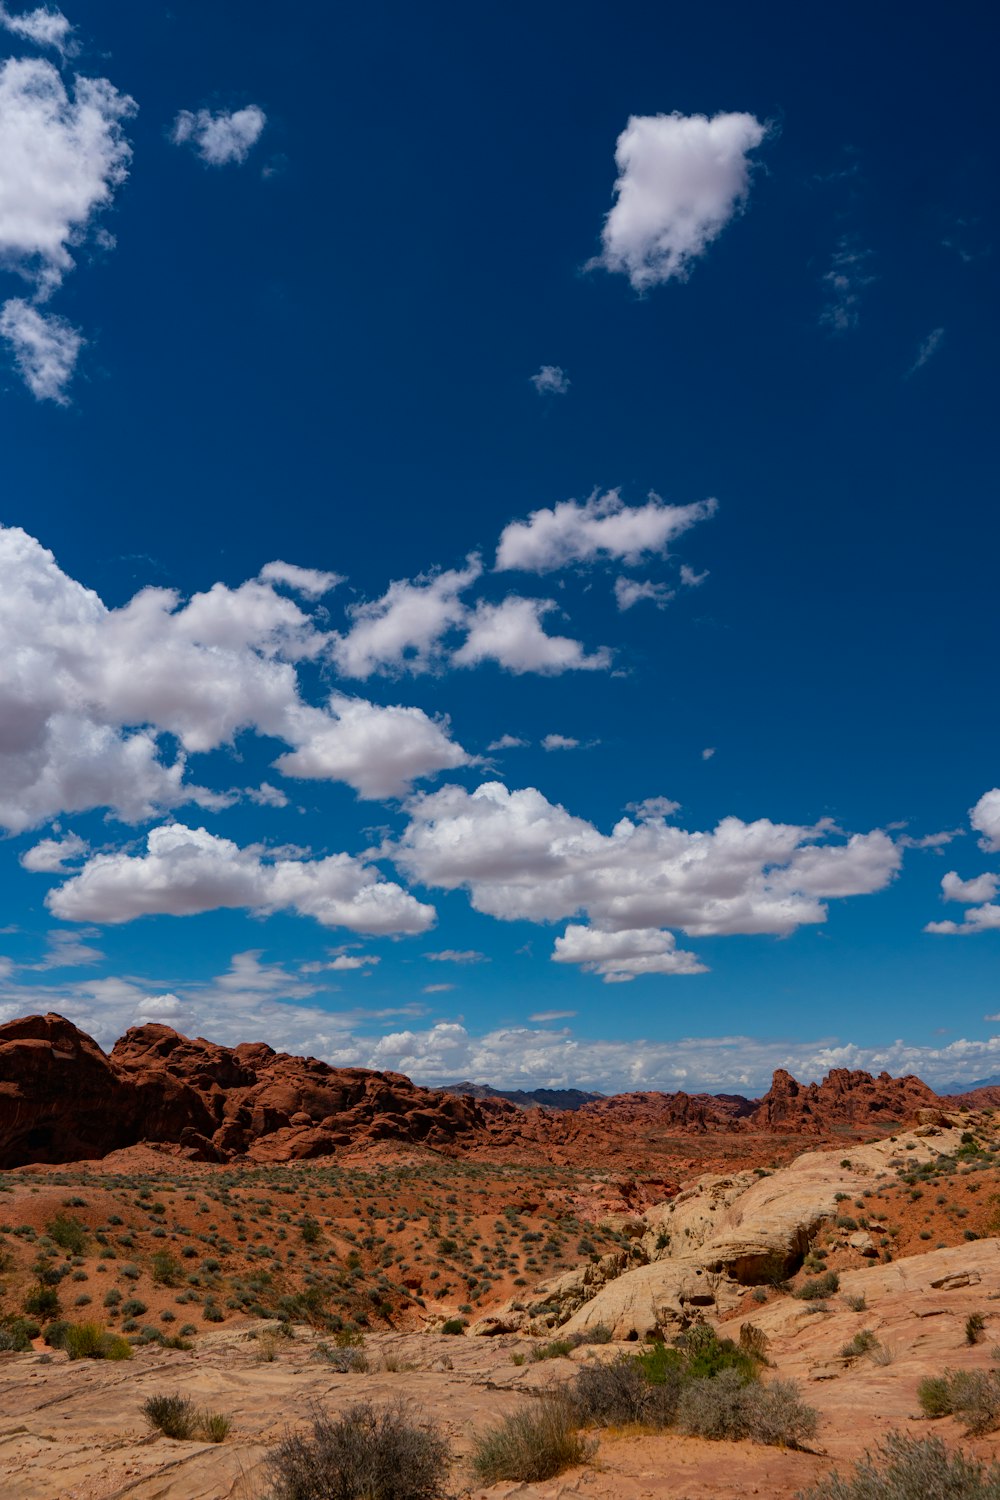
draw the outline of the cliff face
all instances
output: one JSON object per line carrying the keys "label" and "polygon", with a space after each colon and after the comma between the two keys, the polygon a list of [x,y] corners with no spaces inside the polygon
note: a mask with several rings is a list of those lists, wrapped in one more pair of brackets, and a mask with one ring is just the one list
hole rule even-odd
{"label": "cliff face", "polygon": [[107,1056],[95,1042],[58,1014],[26,1018],[0,1027],[0,1167],[100,1157],[141,1140],[175,1144],[192,1157],[220,1162],[244,1154],[260,1161],[294,1160],[327,1154],[343,1146],[384,1138],[442,1146],[461,1134],[485,1127],[487,1116],[476,1102],[416,1086],[401,1074],[333,1068],[317,1060],[277,1053],[264,1044],[246,1044],[231,1049],[200,1039],[188,1039],[160,1024],[132,1028]]}

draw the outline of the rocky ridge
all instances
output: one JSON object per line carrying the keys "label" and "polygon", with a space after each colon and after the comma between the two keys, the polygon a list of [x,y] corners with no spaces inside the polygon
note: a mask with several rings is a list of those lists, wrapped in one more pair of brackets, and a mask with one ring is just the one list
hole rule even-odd
{"label": "rocky ridge", "polygon": [[577,1153],[599,1161],[606,1146],[625,1140],[637,1143],[656,1130],[673,1136],[710,1136],[828,1134],[842,1127],[889,1129],[939,1102],[921,1080],[835,1069],[819,1084],[802,1085],[781,1069],[761,1101],[730,1095],[642,1092],[589,1100],[576,1108],[524,1107],[501,1096],[474,1098],[445,1090],[421,1088],[399,1073],[332,1067],[318,1060],[278,1053],[262,1042],[226,1047],[154,1024],[131,1028],[106,1055],[94,1040],[58,1014],[26,1017],[0,1026],[0,1168],[97,1158],[143,1141],[161,1144],[198,1161],[223,1162],[243,1156],[257,1162],[301,1161],[377,1141],[420,1143],[439,1149],[533,1151],[550,1158]]}

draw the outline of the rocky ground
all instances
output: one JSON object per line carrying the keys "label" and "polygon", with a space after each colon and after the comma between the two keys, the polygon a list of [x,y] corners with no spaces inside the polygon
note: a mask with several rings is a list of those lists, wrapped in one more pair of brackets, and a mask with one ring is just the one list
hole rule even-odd
{"label": "rocky ground", "polygon": [[[19,1500],[170,1500],[265,1500],[265,1456],[286,1429],[303,1424],[313,1403],[338,1412],[357,1400],[403,1397],[444,1432],[454,1456],[453,1494],[479,1497],[720,1500],[755,1494],[785,1500],[892,1429],[961,1439],[955,1419],[926,1420],[915,1399],[918,1381],[945,1368],[990,1369],[1000,1334],[1000,1242],[996,1234],[998,1156],[990,1113],[935,1117],[866,1144],[801,1153],[791,1165],[704,1174],[659,1201],[600,1171],[447,1160],[427,1151],[382,1144],[351,1159],[263,1168],[182,1163],[149,1148],[134,1148],[100,1162],[21,1169],[0,1179],[5,1313],[20,1309],[41,1263],[66,1268],[56,1287],[63,1318],[97,1318],[138,1340],[130,1362],[70,1361],[37,1339],[29,1352],[0,1354],[0,1473]],[[751,1320],[768,1340],[769,1377],[792,1378],[821,1416],[817,1437],[803,1452],[637,1431],[600,1433],[588,1464],[545,1483],[475,1487],[466,1460],[474,1435],[548,1386],[571,1380],[579,1363],[636,1350],[633,1310],[648,1304],[658,1310],[663,1334],[697,1318],[733,1333]],[[150,1432],[139,1410],[147,1395],[178,1392],[233,1419],[224,1444],[172,1440]],[[598,1321],[612,1323],[622,1342],[577,1348],[567,1357],[534,1359],[556,1332]],[[367,1369],[339,1374],[330,1360],[338,1338],[356,1338]],[[794,1293],[831,1270],[839,1274],[837,1291],[806,1301]],[[790,1263],[756,1286],[759,1258],[788,1252]],[[711,1283],[711,1297],[679,1297],[700,1268]],[[51,1239],[67,1221],[82,1227],[75,1251]],[[973,1312],[984,1318],[980,1342],[966,1343],[965,1323]],[[158,1280],[156,1250],[176,1258],[175,1274]],[[290,1316],[293,1338],[271,1334],[277,1311]],[[963,1444],[985,1457],[998,1447],[989,1435]],[[189,1348],[164,1348],[160,1339],[183,1327]],[[471,1329],[445,1335],[445,1317],[465,1317]],[[869,1350],[853,1356],[844,1350],[864,1330]],[[508,1322],[514,1302],[526,1312],[521,1329]],[[602,1277],[587,1283],[585,1271],[604,1264]]]}

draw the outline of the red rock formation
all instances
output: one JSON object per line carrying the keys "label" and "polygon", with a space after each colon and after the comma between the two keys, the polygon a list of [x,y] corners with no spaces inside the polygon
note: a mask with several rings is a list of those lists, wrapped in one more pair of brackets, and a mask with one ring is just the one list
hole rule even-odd
{"label": "red rock formation", "polygon": [[877,1078],[865,1072],[842,1069],[833,1069],[821,1083],[799,1084],[787,1071],[779,1069],[774,1073],[771,1087],[747,1122],[749,1128],[756,1130],[823,1132],[844,1124],[858,1125],[900,1122],[913,1118],[920,1109],[940,1107],[940,1102],[932,1090],[913,1074],[898,1079],[883,1071]]}
{"label": "red rock formation", "polygon": [[[417,1087],[401,1074],[333,1068],[317,1060],[276,1053],[264,1044],[247,1044],[231,1049],[200,1039],[188,1039],[159,1024],[132,1028],[106,1056],[97,1044],[62,1017],[51,1015],[0,1025],[0,1167],[98,1157],[143,1140],[176,1144],[191,1157],[220,1161],[244,1154],[260,1161],[294,1160],[328,1154],[343,1146],[384,1139],[445,1145],[461,1134],[486,1128],[486,1114],[475,1101]],[[494,1103],[489,1113],[518,1113],[512,1105]]]}

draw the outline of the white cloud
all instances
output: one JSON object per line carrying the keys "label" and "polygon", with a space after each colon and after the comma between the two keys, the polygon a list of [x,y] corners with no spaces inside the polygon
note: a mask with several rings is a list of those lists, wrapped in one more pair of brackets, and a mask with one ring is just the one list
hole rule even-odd
{"label": "white cloud", "polygon": [[653,493],[643,506],[627,506],[616,489],[601,495],[594,495],[582,503],[570,500],[531,513],[527,521],[511,522],[501,533],[495,565],[497,571],[516,570],[544,573],[596,560],[613,559],[633,566],[651,555],[665,556],[670,542],[698,522],[713,516],[718,506],[714,498],[683,506],[668,504]]}
{"label": "white cloud", "polygon": [[600,974],[606,983],[631,981],[639,975],[659,974],[668,975],[705,973],[707,969],[692,953],[678,949],[673,933],[653,928],[609,932],[600,929],[571,924],[555,942],[552,958],[555,962],[578,965],[586,972]]}
{"label": "white cloud", "polygon": [[36,967],[42,971],[59,968],[88,966],[103,960],[105,956],[102,951],[83,942],[83,937],[97,935],[94,930],[89,929],[83,933],[61,930],[54,930],[48,934],[46,955]]}
{"label": "white cloud", "polygon": [[604,670],[611,665],[611,653],[603,646],[589,656],[580,642],[567,637],[547,635],[542,626],[541,619],[557,607],[554,601],[510,595],[497,606],[480,600],[469,621],[468,634],[464,643],[450,658],[455,666],[472,667],[487,661],[494,661],[515,674],[530,672],[557,674],[570,670]]}
{"label": "white cloud", "polygon": [[969,908],[964,915],[964,920],[960,923],[950,920],[928,922],[923,929],[926,933],[938,935],[968,935],[991,930],[1000,930],[1000,905],[988,903],[977,907]]}
{"label": "white cloud", "polygon": [[944,900],[973,904],[992,900],[1000,886],[1000,876],[988,873],[963,881],[955,871],[950,871],[941,880],[942,896]]}
{"label": "white cloud", "polygon": [[471,793],[454,785],[411,800],[409,825],[389,854],[408,877],[434,889],[467,889],[474,909],[501,919],[552,922],[584,914],[605,933],[654,928],[678,928],[692,936],[741,933],[785,935],[802,925],[825,922],[828,899],[878,892],[890,883],[902,859],[890,836],[878,830],[835,843],[829,823],[808,827],[725,817],[712,832],[689,832],[652,817],[638,823],[624,817],[608,836],[531,788],[513,791],[494,781]]}
{"label": "white cloud", "polygon": [[926,365],[941,346],[945,331],[943,327],[937,327],[921,342],[914,362],[905,373],[905,378],[909,378]]}
{"label": "white cloud", "polygon": [[859,247],[850,236],[841,237],[828,269],[822,279],[825,300],[819,322],[837,333],[845,333],[854,329],[859,322],[861,298],[864,289],[876,279],[869,271],[872,252]]}
{"label": "white cloud", "polygon": [[488,751],[495,751],[516,748],[527,748],[530,742],[522,738],[505,733],[498,739],[490,743],[487,747]]}
{"label": "white cloud", "polygon": [[[449,739],[445,728],[416,709],[383,708],[335,694],[329,712],[303,703],[295,664],[323,656],[330,640],[294,602],[258,580],[230,589],[220,584],[183,602],[173,590],[146,588],[118,610],[108,610],[97,595],[64,574],[50,553],[18,527],[0,529],[0,826],[19,833],[60,814],[107,806],[126,821],[140,821],[189,802],[212,808],[231,801],[185,781],[186,757],[227,746],[244,729],[284,741],[290,748],[288,770],[296,776],[342,778],[365,796],[401,790],[409,778],[471,763],[463,750]],[[168,765],[161,757],[159,734],[176,736],[182,751]],[[259,789],[247,795],[278,805],[284,793]]]}
{"label": "white cloud", "polygon": [[351,972],[376,965],[381,961],[378,955],[363,955],[342,953],[333,958],[324,968],[336,972]]}
{"label": "white cloud", "polygon": [[918,849],[930,849],[939,850],[963,835],[963,830],[959,829],[944,830],[922,836],[916,836],[901,834],[897,840],[900,847]]}
{"label": "white cloud", "polygon": [[7,300],[0,310],[0,334],[10,346],[17,368],[32,394],[39,400],[50,400],[62,405],[68,404],[67,388],[72,378],[80,350],[85,341],[79,331],[61,317],[42,313],[23,299],[16,298]]}
{"label": "white cloud", "polygon": [[546,734],[541,742],[542,747],[545,751],[566,750],[579,748],[581,742],[575,738],[556,733]]}
{"label": "white cloud", "polygon": [[272,561],[261,569],[259,577],[262,582],[272,584],[283,584],[309,598],[318,598],[329,592],[344,581],[343,577],[335,573],[295,565],[280,561]]}
{"label": "white cloud", "polygon": [[673,278],[682,279],[745,202],[750,188],[750,153],[763,142],[767,128],[749,113],[684,116],[676,112],[669,115],[632,116],[617,141],[615,157],[619,174],[615,186],[616,200],[605,221],[601,254],[590,264],[627,275],[634,289],[640,292]]}
{"label": "white cloud", "polygon": [[709,575],[708,569],[698,573],[686,564],[682,564],[680,568],[680,580],[683,587],[699,587]]}
{"label": "white cloud", "polygon": [[563,1019],[571,1019],[577,1015],[576,1010],[550,1010],[534,1013],[528,1017],[529,1021],[536,1023],[545,1023]]}
{"label": "white cloud", "polygon": [[54,7],[38,7],[30,11],[12,14],[5,4],[0,4],[0,25],[13,34],[38,46],[49,46],[64,53],[73,27],[61,11]]}
{"label": "white cloud", "polygon": [[216,166],[245,162],[252,148],[260,137],[267,123],[267,117],[259,106],[252,104],[236,111],[221,110],[214,113],[207,109],[201,109],[196,112],[185,110],[179,112],[172,127],[171,138],[174,144],[189,144],[205,164]]}
{"label": "white cloud", "polygon": [[400,795],[417,779],[475,762],[449,735],[447,721],[434,721],[420,708],[398,706],[383,707],[341,694],[332,694],[327,712],[305,707],[290,715],[285,734],[295,740],[298,748],[279,757],[274,767],[290,778],[344,780],[364,798],[378,799]]}
{"label": "white cloud", "polygon": [[43,59],[8,59],[0,68],[0,263],[32,279],[42,297],[52,292],[75,263],[69,249],[84,238],[96,214],[110,203],[114,192],[126,176],[132,152],[121,130],[121,122],[135,112],[134,100],[118,92],[108,80],[76,76],[71,97],[56,67]]}
{"label": "white cloud", "polygon": [[150,830],[144,856],[118,852],[93,856],[79,873],[49,893],[45,904],[60,919],[118,924],[149,914],[189,915],[219,909],[247,909],[265,916],[288,909],[324,924],[372,934],[419,933],[434,925],[435,912],[392,882],[384,881],[376,869],[344,853],[317,860],[269,859],[206,831],[175,823]]}
{"label": "white cloud", "polygon": [[993,788],[982,796],[970,812],[970,821],[973,828],[982,835],[979,841],[981,848],[987,852],[1000,852],[1000,788]]}
{"label": "white cloud", "polygon": [[674,591],[665,584],[646,580],[642,581],[620,576],[615,581],[614,590],[616,602],[619,610],[624,612],[641,602],[651,602],[659,609],[663,609],[675,597]]}
{"label": "white cloud", "polygon": [[627,805],[627,810],[636,814],[639,819],[644,821],[665,819],[670,817],[680,810],[681,804],[675,800],[660,796],[654,796]]}
{"label": "white cloud", "polygon": [[435,994],[449,992],[456,988],[454,983],[445,982],[425,985],[421,992],[425,994]]}
{"label": "white cloud", "polygon": [[561,367],[550,365],[542,365],[538,371],[530,377],[531,382],[540,395],[551,394],[567,394],[571,383],[569,377]]}
{"label": "white cloud", "polygon": [[477,950],[461,950],[447,949],[435,952],[429,952],[424,955],[426,959],[436,962],[446,962],[464,965],[489,962],[488,956]]}
{"label": "white cloud", "polygon": [[34,873],[62,873],[68,865],[82,859],[89,851],[89,845],[75,834],[70,833],[59,839],[44,839],[21,855],[20,862],[25,869]]}
{"label": "white cloud", "polygon": [[706,761],[714,757],[716,752],[715,747],[705,747],[701,752],[701,758]]}
{"label": "white cloud", "polygon": [[348,611],[354,622],[346,635],[334,636],[330,649],[340,671],[348,677],[365,679],[377,672],[428,672],[443,663],[443,637],[464,623],[469,610],[459,597],[481,576],[482,568],[478,557],[469,557],[465,569],[444,571],[419,577],[416,581],[395,580],[380,599],[351,606]]}
{"label": "white cloud", "polygon": [[249,800],[257,805],[278,808],[283,808],[289,805],[289,800],[285,793],[265,781],[257,788],[248,788],[245,794]]}

